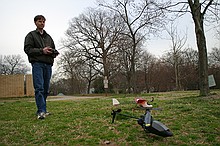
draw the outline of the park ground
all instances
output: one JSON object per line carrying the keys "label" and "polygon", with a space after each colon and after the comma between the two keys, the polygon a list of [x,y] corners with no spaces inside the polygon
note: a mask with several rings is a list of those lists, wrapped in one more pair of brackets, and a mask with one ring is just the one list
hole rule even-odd
{"label": "park ground", "polygon": [[[42,120],[38,120],[35,115],[36,109],[35,103],[33,97],[12,98],[0,98],[0,145],[85,145],[114,145],[118,146],[125,145],[154,145],[158,146],[169,145],[201,145],[199,146],[208,145],[206,146],[220,145],[220,127],[219,123],[220,117],[220,112],[219,108],[220,104],[220,90],[213,90],[211,95],[206,97],[200,97],[198,91],[182,91],[176,92],[154,93],[139,95],[93,95],[65,96],[52,96],[48,97],[48,110],[53,114]],[[134,97],[141,97],[148,100],[154,97],[155,101],[151,104],[155,107],[163,108],[161,111],[152,111],[152,114],[155,119],[165,124],[173,132],[174,136],[172,137],[165,138],[152,134],[144,132],[135,119],[117,116],[114,123],[111,123],[112,118],[110,113],[114,109],[121,108],[123,113],[132,115],[133,116],[139,116],[143,114],[144,110],[134,110],[137,106],[134,102]],[[118,107],[112,105],[112,98],[118,99],[121,103]]]}

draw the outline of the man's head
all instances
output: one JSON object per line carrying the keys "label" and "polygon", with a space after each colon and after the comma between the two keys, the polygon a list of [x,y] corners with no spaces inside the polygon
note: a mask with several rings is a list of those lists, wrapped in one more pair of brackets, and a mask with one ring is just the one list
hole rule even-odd
{"label": "man's head", "polygon": [[38,15],[34,17],[34,20],[36,27],[37,25],[37,29],[42,30],[43,30],[43,27],[44,29],[46,19],[45,18],[43,15]]}

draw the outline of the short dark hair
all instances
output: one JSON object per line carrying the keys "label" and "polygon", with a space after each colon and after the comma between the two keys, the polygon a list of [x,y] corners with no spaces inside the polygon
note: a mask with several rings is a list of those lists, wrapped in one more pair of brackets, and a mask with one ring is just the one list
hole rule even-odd
{"label": "short dark hair", "polygon": [[34,17],[34,22],[36,22],[38,20],[44,19],[42,20],[46,21],[46,18],[42,15],[38,15]]}

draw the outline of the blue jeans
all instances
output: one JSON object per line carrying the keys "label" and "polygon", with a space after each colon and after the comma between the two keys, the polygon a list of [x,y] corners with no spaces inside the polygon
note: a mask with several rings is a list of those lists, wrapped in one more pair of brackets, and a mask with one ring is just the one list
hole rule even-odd
{"label": "blue jeans", "polygon": [[37,109],[37,114],[41,113],[42,112],[47,112],[46,105],[46,100],[49,93],[49,89],[51,76],[52,72],[52,65],[47,64],[43,63],[35,62],[36,63],[32,63],[32,71],[33,83],[35,91],[35,98]]}

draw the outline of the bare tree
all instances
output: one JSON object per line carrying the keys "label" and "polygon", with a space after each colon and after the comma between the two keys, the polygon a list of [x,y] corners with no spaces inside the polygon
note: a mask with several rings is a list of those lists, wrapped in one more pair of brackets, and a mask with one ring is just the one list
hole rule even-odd
{"label": "bare tree", "polygon": [[208,64],[207,53],[206,40],[204,30],[204,25],[203,27],[204,21],[204,16],[206,13],[209,7],[212,8],[212,3],[213,5],[214,1],[215,0],[203,1],[203,3],[200,3],[199,0],[191,1],[193,0],[188,0],[188,2],[195,25],[195,29],[197,44],[199,52],[199,64],[200,86],[200,95],[205,96],[209,94],[208,76]]}
{"label": "bare tree", "polygon": [[[188,12],[190,13],[194,22],[196,38],[199,56],[199,69],[200,89],[200,95],[202,96],[206,96],[209,94],[208,75],[208,66],[207,49],[204,25],[205,19],[208,22],[214,23],[219,22],[220,18],[219,16],[220,4],[219,0],[186,0],[188,1],[176,2],[172,3],[169,7],[171,12],[185,13]],[[178,7],[178,11],[177,8],[175,11],[175,7]]]}
{"label": "bare tree", "polygon": [[[119,51],[119,57],[120,55],[119,59],[121,60],[119,60],[121,67],[120,66],[120,71],[126,78],[127,83],[126,84],[127,87],[126,88],[127,92],[130,93],[133,91],[132,80],[132,69],[133,67],[131,61],[132,63],[132,55],[133,57],[132,48],[132,43],[130,39],[126,36],[124,36],[124,40],[123,38],[118,45]],[[136,51],[136,55],[134,56],[137,56],[137,52],[139,52],[137,48]],[[137,57],[134,58],[137,59]]]}
{"label": "bare tree", "polygon": [[79,75],[77,69],[81,64],[82,66],[82,61],[79,54],[73,51],[67,51],[69,52],[65,52],[57,63],[58,67],[59,67],[60,75],[66,77],[68,79],[69,89],[69,93],[84,93],[84,87],[82,79]]}
{"label": "bare tree", "polygon": [[92,60],[97,63],[98,63],[100,68],[99,67],[100,75],[105,76],[109,79],[110,72],[111,72],[110,68],[112,60],[117,52],[116,44],[117,44],[120,37],[121,31],[125,30],[124,29],[124,25],[120,21],[119,17],[113,12],[91,9],[88,10],[86,14],[82,14],[78,17],[71,20],[70,26],[66,33],[69,41],[67,47],[72,46],[71,48],[73,49],[77,49],[76,51],[80,53],[81,55],[85,57],[85,60]]}
{"label": "bare tree", "polygon": [[96,78],[99,74],[99,71],[97,71],[95,65],[96,67],[96,62],[94,62],[94,61],[90,59],[91,60],[86,61],[82,60],[82,61],[76,69],[76,70],[78,74],[81,78],[86,80],[87,84],[87,94],[91,93],[90,92],[90,88],[91,90],[92,83]]}
{"label": "bare tree", "polygon": [[26,74],[29,70],[30,72],[30,68],[28,68],[21,56],[22,55],[7,55],[5,56],[0,58],[1,62],[0,60],[0,73],[5,75],[20,74]]}
{"label": "bare tree", "polygon": [[174,26],[174,25],[172,22],[170,28],[166,28],[166,30],[170,38],[171,42],[171,49],[170,53],[172,57],[174,69],[175,77],[176,90],[180,90],[181,89],[180,76],[180,71],[179,66],[180,68],[182,58],[181,57],[182,52],[183,48],[184,47],[187,40],[186,33],[184,36],[180,36],[180,34],[177,30],[177,26]]}
{"label": "bare tree", "polygon": [[146,34],[150,34],[150,33],[158,31],[164,22],[165,14],[162,8],[160,7],[164,7],[168,4],[166,3],[160,3],[155,0],[150,1],[146,0],[135,1],[131,0],[114,0],[114,1],[113,5],[105,3],[100,3],[100,5],[106,8],[108,8],[114,11],[119,14],[119,15],[126,25],[127,27],[127,33],[123,34],[126,35],[131,41],[130,56],[131,72],[130,72],[135,92],[136,90],[136,81],[135,72],[137,52],[137,47],[140,42],[146,37]]}

